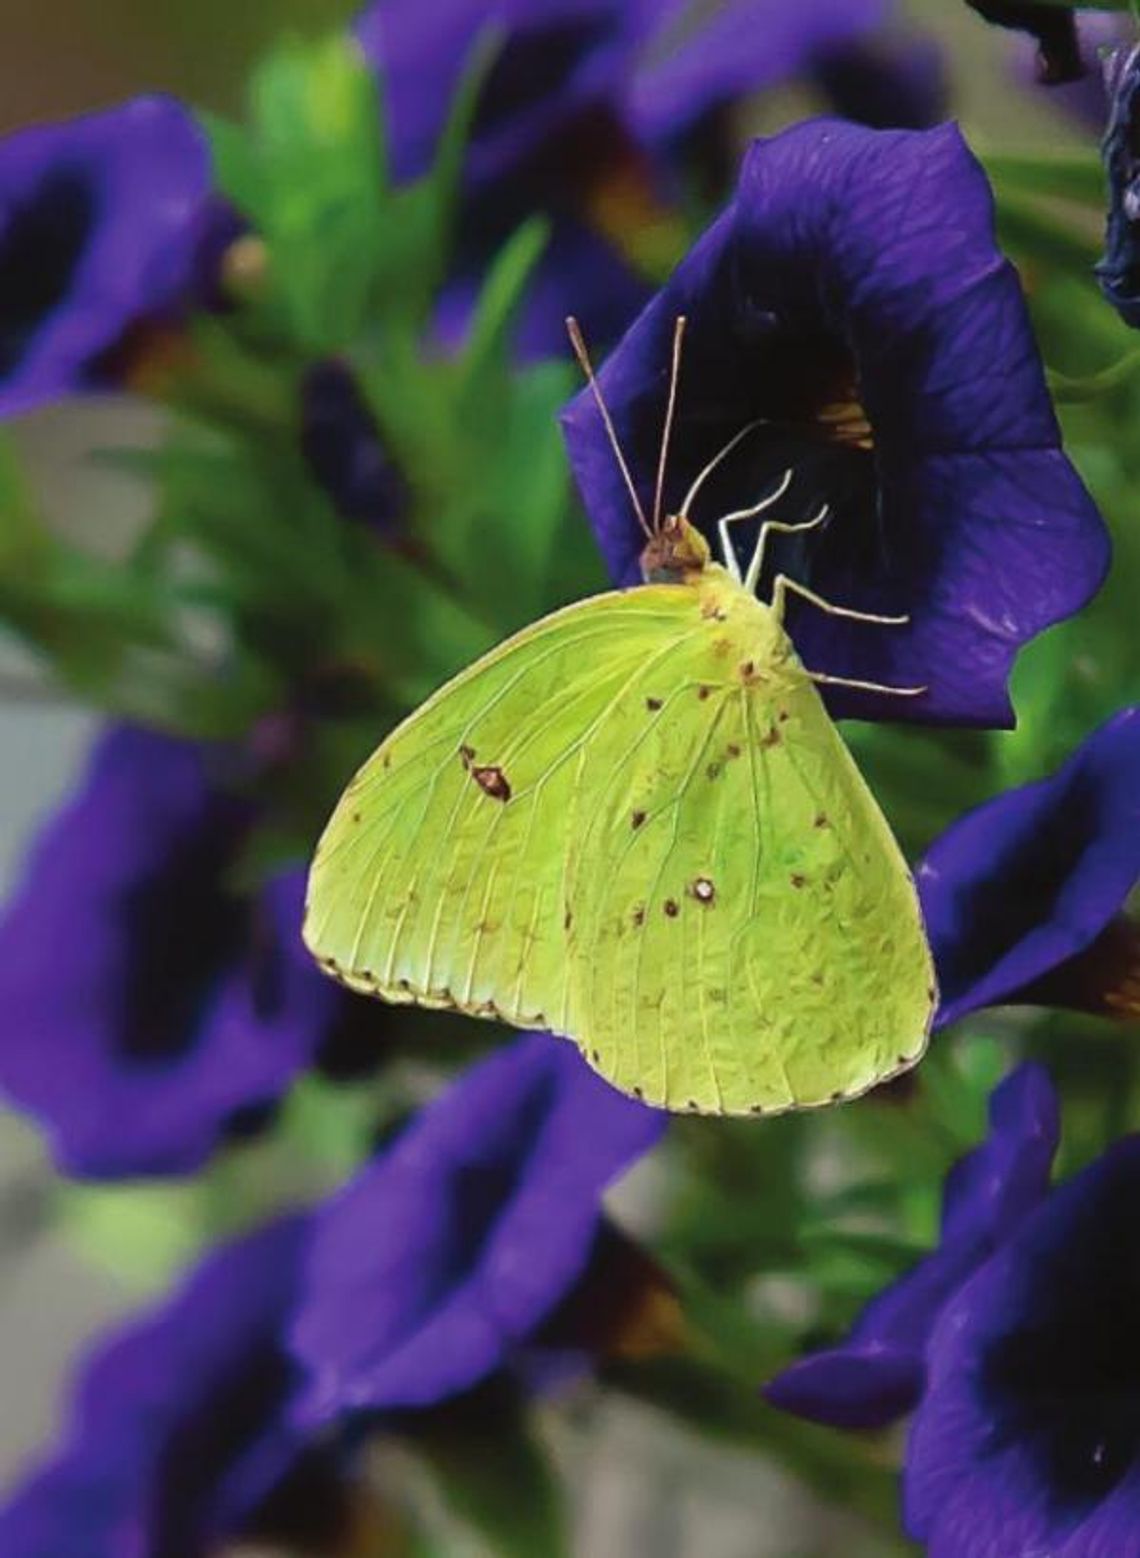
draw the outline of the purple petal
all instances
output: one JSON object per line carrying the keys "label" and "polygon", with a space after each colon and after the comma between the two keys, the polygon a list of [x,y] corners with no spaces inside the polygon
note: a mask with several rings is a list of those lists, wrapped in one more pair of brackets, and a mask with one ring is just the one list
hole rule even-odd
{"label": "purple petal", "polygon": [[630,117],[636,133],[650,145],[673,144],[710,112],[735,99],[783,83],[806,72],[819,56],[878,28],[889,14],[887,0],[811,0],[811,4],[760,3],[756,0],[734,0],[716,10],[703,25],[681,32],[675,15],[666,15],[656,37],[649,40],[631,92]]}
{"label": "purple petal", "polygon": [[845,1428],[883,1427],[916,1406],[923,1392],[925,1351],[931,1333],[946,1304],[996,1248],[1008,1239],[1045,1196],[1059,1136],[1058,1102],[1047,1073],[1037,1065],[1024,1064],[1003,1081],[990,1097],[990,1130],[986,1141],[954,1166],[945,1183],[940,1246],[866,1305],[843,1345],[802,1359],[767,1384],[764,1394],[772,1404],[810,1419]]}
{"label": "purple petal", "polygon": [[611,102],[630,64],[638,30],[629,25],[627,8],[617,0],[446,0],[430,7],[373,3],[358,16],[355,32],[366,55],[383,75],[390,156],[397,179],[404,180],[422,175],[429,166],[452,98],[481,34],[500,29],[502,44],[484,84],[471,132],[464,186],[472,194],[519,177],[556,139]]}
{"label": "purple petal", "polygon": [[[1135,1476],[1140,1462],[1140,1363],[1135,1334],[1140,1248],[1135,1212],[1140,1186],[1140,1137],[1129,1137],[1051,1195],[946,1306],[928,1343],[928,1387],[914,1422],[906,1463],[905,1490],[908,1529],[934,1553],[979,1558],[998,1552],[1106,1553],[1117,1549],[1089,1545],[1095,1527],[1136,1530]],[[1121,1500],[1132,1515],[1131,1527],[1121,1523]],[[1111,1517],[1100,1513],[1114,1499],[1118,1504]]]}
{"label": "purple petal", "polygon": [[943,1026],[978,1008],[1011,1000],[1091,943],[1118,913],[1140,876],[1140,707],[1123,711],[1092,734],[1055,775],[998,796],[956,822],[934,843],[915,873],[938,970],[942,1001],[938,1020]]}
{"label": "purple petal", "polygon": [[850,1345],[809,1355],[782,1372],[766,1385],[762,1394],[771,1405],[801,1417],[841,1429],[882,1428],[908,1414],[921,1396],[924,1374],[920,1355],[911,1350],[879,1346],[859,1348]]}
{"label": "purple petal", "polygon": [[[520,363],[565,357],[567,351],[566,318],[572,314],[578,319],[588,341],[603,344],[617,339],[644,304],[651,290],[609,241],[581,222],[560,213],[552,218],[549,240],[528,283],[513,336],[514,357]],[[492,254],[473,244],[462,256],[463,263],[444,288],[438,304],[435,326],[437,338],[449,351],[462,348]]]}
{"label": "purple petal", "polygon": [[[832,601],[873,611],[910,612],[907,628],[873,629],[795,603],[788,613],[792,637],[809,668],[895,686],[925,686],[924,696],[904,699],[838,691],[828,702],[836,715],[986,724],[1012,721],[1006,679],[1018,647],[1039,630],[1079,608],[1098,587],[1108,563],[1108,541],[1102,521],[1062,450],[1018,279],[995,247],[991,196],[983,174],[952,125],[928,132],[880,132],[817,120],[752,145],[734,204],[704,235],[605,363],[599,378],[625,451],[648,503],[664,414],[670,343],[676,316],[689,318],[666,496],[666,509],[677,508],[699,470],[747,424],[762,420],[703,490],[691,517],[717,543],[714,516],[757,500],[788,467],[796,473],[786,500],[771,513],[800,522],[828,503],[829,521],[810,537],[778,539],[772,560]],[[563,413],[574,471],[611,572],[622,583],[636,582],[639,534],[596,411],[585,391]],[[860,412],[869,419],[873,452],[859,428]],[[845,431],[828,430],[846,407]]]}
{"label": "purple petal", "polygon": [[193,279],[202,224],[207,221],[209,159],[204,136],[186,110],[170,98],[144,97],[105,112],[24,130],[0,142],[0,416],[13,416],[84,386],[99,355],[113,347],[132,325],[173,305]]}
{"label": "purple petal", "polygon": [[311,1377],[300,1415],[311,1423],[354,1408],[379,1409],[429,1405],[476,1384],[504,1362],[513,1346],[528,1339],[582,1275],[598,1232],[602,1193],[610,1180],[659,1138],[667,1118],[616,1093],[591,1072],[564,1041],[531,1034],[473,1067],[420,1115],[391,1149],[382,1154],[318,1215],[304,1298],[293,1331],[293,1348]]}
{"label": "purple petal", "polygon": [[293,1299],[307,1223],[295,1216],[266,1227],[212,1254],[171,1299],[130,1322],[95,1350],[76,1381],[66,1432],[52,1459],[20,1486],[0,1515],[0,1550],[28,1558],[99,1553],[100,1558],[196,1558],[234,1530],[288,1471],[303,1447],[284,1413],[292,1386],[291,1366],[280,1345],[280,1330]]}
{"label": "purple petal", "polygon": [[252,813],[226,784],[229,753],[129,727],[118,727],[99,741],[78,792],[40,836],[0,925],[0,996],[7,1016],[0,1045],[0,1085],[14,1103],[34,1113],[50,1132],[54,1154],[66,1172],[100,1177],[183,1172],[197,1168],[236,1117],[275,1101],[310,1060],[342,1010],[342,998],[311,962],[300,940],[303,873],[283,875],[254,900],[234,893],[227,879],[248,831]]}
{"label": "purple petal", "polygon": [[813,77],[838,116],[877,129],[920,129],[932,127],[949,117],[950,89],[946,59],[938,42],[932,38],[892,32],[855,40],[824,50],[814,63]]}
{"label": "purple petal", "polygon": [[410,499],[406,484],[384,449],[378,425],[361,388],[347,365],[333,360],[316,363],[304,374],[301,387],[301,446],[308,466],[338,513],[350,522],[362,524],[383,537],[398,533]]}

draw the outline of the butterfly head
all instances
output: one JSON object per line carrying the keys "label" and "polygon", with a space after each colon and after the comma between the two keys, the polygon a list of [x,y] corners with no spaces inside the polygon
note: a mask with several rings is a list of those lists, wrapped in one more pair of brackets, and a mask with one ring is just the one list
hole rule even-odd
{"label": "butterfly head", "polygon": [[665,517],[657,531],[652,535],[641,553],[640,562],[642,575],[647,583],[687,583],[703,572],[711,560],[710,549],[704,537],[683,514],[672,514]]}

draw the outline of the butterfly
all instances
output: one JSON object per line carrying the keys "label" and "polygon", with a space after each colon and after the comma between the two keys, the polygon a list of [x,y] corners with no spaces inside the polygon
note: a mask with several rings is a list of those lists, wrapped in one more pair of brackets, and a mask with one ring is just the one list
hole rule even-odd
{"label": "butterfly", "polygon": [[938,993],[914,883],[891,830],[822,703],[816,683],[845,680],[806,671],[781,623],[790,591],[830,612],[880,625],[901,621],[837,607],[780,574],[767,604],[756,597],[768,536],[822,524],[827,509],[801,525],[765,519],[744,578],[730,540],[730,524],[762,513],[783,491],[720,521],[723,567],[685,515],[716,459],[699,477],[679,513],[662,517],[661,493],[685,325],[679,320],[652,524],[647,522],[576,325],[570,332],[644,531],[643,584],[581,600],[519,631],[446,684],[389,734],[347,787],[321,839],[310,871],[304,938],[321,966],[347,987],[394,1002],[450,1009],[567,1036],[614,1087],[660,1107],[714,1114],[773,1113],[851,1098],[916,1063],[925,1048]]}

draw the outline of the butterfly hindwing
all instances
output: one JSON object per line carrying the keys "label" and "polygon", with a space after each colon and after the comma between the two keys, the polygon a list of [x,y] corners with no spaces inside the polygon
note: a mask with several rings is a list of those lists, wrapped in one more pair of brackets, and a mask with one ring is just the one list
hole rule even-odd
{"label": "butterfly hindwing", "polygon": [[712,683],[683,675],[684,648],[672,668],[682,675],[667,711],[670,729],[688,727],[674,762],[646,748],[621,783],[611,783],[585,823],[573,893],[576,904],[575,1006],[594,1064],[619,1087],[669,1108],[718,1113],[775,1112],[855,1095],[916,1061],[925,1044],[935,999],[933,973],[913,883],[887,825],[805,673],[796,666],[774,679]]}

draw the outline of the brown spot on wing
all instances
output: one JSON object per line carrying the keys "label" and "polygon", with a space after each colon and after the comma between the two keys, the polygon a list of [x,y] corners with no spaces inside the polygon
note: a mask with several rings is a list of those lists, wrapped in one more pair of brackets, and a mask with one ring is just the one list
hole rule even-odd
{"label": "brown spot on wing", "polygon": [[647,697],[645,701],[647,710],[651,712],[655,712],[661,709],[663,705],[663,701],[655,697]]}
{"label": "brown spot on wing", "polygon": [[631,827],[635,830],[641,827],[644,823],[646,819],[646,811],[638,809],[633,812],[631,818]]}
{"label": "brown spot on wing", "polygon": [[802,889],[806,884],[806,877],[799,873],[793,873],[789,878],[791,886],[796,889]]}
{"label": "brown spot on wing", "polygon": [[664,911],[667,917],[676,917],[679,913],[679,907],[675,900],[671,899],[667,899],[664,904]]}
{"label": "brown spot on wing", "polygon": [[492,798],[504,802],[509,800],[512,793],[510,785],[503,770],[497,766],[490,765],[481,767],[473,767],[469,769],[470,775],[485,793]]}

